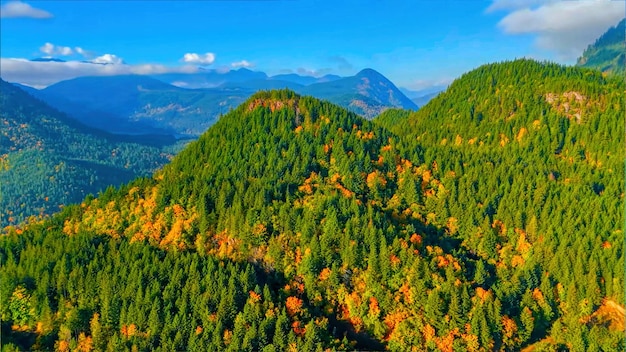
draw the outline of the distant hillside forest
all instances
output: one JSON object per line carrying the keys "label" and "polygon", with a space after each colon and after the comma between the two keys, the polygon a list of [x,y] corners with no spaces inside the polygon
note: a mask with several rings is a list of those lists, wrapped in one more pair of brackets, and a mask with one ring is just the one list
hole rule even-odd
{"label": "distant hillside forest", "polygon": [[626,18],[620,21],[616,26],[612,27],[585,50],[577,62],[579,66],[597,69],[605,73],[623,77],[626,73]]}

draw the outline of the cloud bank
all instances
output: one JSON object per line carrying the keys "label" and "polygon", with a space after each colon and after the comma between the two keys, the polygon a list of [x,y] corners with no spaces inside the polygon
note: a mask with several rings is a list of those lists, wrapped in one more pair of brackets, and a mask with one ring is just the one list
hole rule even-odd
{"label": "cloud bank", "polygon": [[15,82],[39,88],[45,87],[63,80],[71,79],[82,76],[108,76],[130,74],[136,74],[145,75],[167,73],[192,73],[197,72],[198,68],[194,66],[187,65],[179,67],[171,67],[162,65],[150,64],[131,65],[122,63],[123,61],[115,55],[106,54],[97,58],[91,62],[78,61],[56,62],[47,62],[33,61],[17,58],[0,58],[0,74],[4,80],[11,82]]}
{"label": "cloud bank", "polygon": [[[120,57],[114,54],[107,53],[98,55],[81,47],[62,46],[47,42],[38,49],[49,58],[61,56],[74,56],[68,60],[30,60],[22,58],[0,58],[0,77],[6,81],[18,83],[38,88],[42,88],[61,81],[83,76],[108,76],[134,74],[145,75],[172,73],[195,73],[199,71],[198,65],[212,64],[215,60],[215,55],[211,53],[202,54],[186,53],[181,60],[184,64],[180,66],[169,66],[158,64],[128,64]],[[233,67],[248,67],[254,65],[246,60],[233,63]],[[229,70],[229,66],[224,66],[225,71]]]}
{"label": "cloud bank", "polygon": [[44,10],[35,8],[28,4],[24,3],[20,1],[10,1],[0,7],[0,18],[27,18],[42,19],[51,18],[54,16],[52,14]]}
{"label": "cloud bank", "polygon": [[536,35],[535,44],[538,48],[556,53],[562,60],[572,60],[577,58],[585,48],[612,26],[616,25],[625,15],[624,1],[603,0],[571,1],[538,0],[495,0],[486,11],[491,12],[502,10],[509,12],[497,25],[507,34],[516,35]]}

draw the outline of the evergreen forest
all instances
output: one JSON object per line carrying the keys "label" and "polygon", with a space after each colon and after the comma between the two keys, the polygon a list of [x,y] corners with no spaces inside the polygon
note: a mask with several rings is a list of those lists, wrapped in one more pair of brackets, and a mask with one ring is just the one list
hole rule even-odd
{"label": "evergreen forest", "polygon": [[[425,351],[624,351],[624,128],[625,80],[591,69],[522,59],[484,65],[463,75],[419,111],[387,110],[371,121],[333,104],[287,90],[260,91],[224,116],[162,168],[151,174],[87,197],[53,215],[5,227],[0,240],[0,315],[2,322],[2,351],[307,351],[362,350]],[[20,112],[1,109],[7,120]]]}

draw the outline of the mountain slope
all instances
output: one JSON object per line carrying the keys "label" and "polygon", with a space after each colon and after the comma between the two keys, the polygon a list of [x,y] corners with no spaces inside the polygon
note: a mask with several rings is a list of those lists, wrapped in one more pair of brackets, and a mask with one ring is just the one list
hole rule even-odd
{"label": "mountain slope", "polygon": [[[73,118],[84,125],[105,131],[110,133],[132,135],[141,135],[152,134],[166,136],[171,136],[174,132],[169,129],[156,127],[144,121],[131,121],[123,115],[109,110],[118,110],[124,107],[119,105],[117,108],[110,108],[116,106],[112,104],[100,104],[99,100],[107,101],[99,94],[94,94],[90,97],[87,96],[90,89],[80,85],[74,89],[66,87],[57,94],[47,91],[19,85],[20,84],[13,84],[32,96],[42,101]],[[122,89],[128,94],[128,90]],[[65,95],[72,98],[66,98]],[[94,82],[95,86],[99,85]],[[132,96],[133,92],[128,95]],[[84,102],[81,98],[85,98]]]}
{"label": "mountain slope", "polygon": [[577,61],[577,65],[579,66],[597,69],[604,72],[623,76],[626,70],[626,19],[622,19],[616,26],[612,27],[585,50],[582,55]]}
{"label": "mountain slope", "polygon": [[39,91],[40,90],[29,86],[28,86],[16,83],[12,83],[13,85],[30,94],[31,95],[36,96],[36,95]]}
{"label": "mountain slope", "polygon": [[180,88],[146,76],[134,75],[125,76],[82,77],[57,83],[37,92],[31,94],[72,117],[87,125],[113,133],[124,134],[157,134],[175,136],[198,136],[219,118],[219,115],[235,107],[251,93],[220,89],[192,90]]}
{"label": "mountain slope", "polygon": [[[0,179],[2,186],[0,193],[0,226],[17,223],[29,216],[58,211],[60,206],[79,201],[88,193],[95,192],[111,184],[117,185],[154,170],[167,161],[166,155],[156,148],[145,145],[123,142],[124,138],[109,135],[89,129],[28,95],[18,88],[4,81],[0,81],[0,123],[2,127],[0,150]],[[165,139],[160,143],[169,143]]]}
{"label": "mountain slope", "polygon": [[529,341],[549,340],[537,342],[537,348],[568,348],[572,350],[618,350],[623,348],[623,318],[617,318],[614,325],[594,319],[610,304],[624,301],[623,211],[624,193],[624,82],[618,77],[603,77],[600,72],[526,60],[519,60],[482,66],[464,75],[451,84],[449,88],[415,113],[407,115],[391,111],[381,117],[380,124],[402,136],[405,148],[423,156],[427,164],[436,163],[443,186],[451,192],[435,206],[459,221],[454,226],[465,249],[478,254],[494,267],[490,292],[501,301],[503,310],[532,311],[535,327]]}
{"label": "mountain slope", "polygon": [[623,350],[624,268],[622,214],[624,175],[623,82],[590,70],[524,60],[486,65],[466,74],[416,113],[389,109],[372,123],[333,104],[287,91],[259,92],[225,116],[151,178],[138,179],[118,190],[110,189],[41,223],[10,229],[0,239],[0,274],[0,308],[4,336],[21,349],[76,346],[89,342],[115,350],[351,350],[520,350],[527,348],[554,350]]}
{"label": "mountain slope", "polygon": [[[380,349],[388,343],[397,349],[403,343],[396,337],[391,338],[406,313],[422,314],[407,299],[396,301],[393,296],[412,295],[418,303],[426,298],[401,288],[433,276],[445,277],[445,268],[429,268],[427,264],[438,256],[452,258],[447,253],[454,244],[443,232],[426,224],[422,200],[439,194],[438,181],[429,177],[427,167],[416,165],[396,153],[389,133],[352,113],[331,104],[285,91],[258,93],[219,121],[151,179],[138,180],[116,191],[109,191],[78,206],[72,206],[44,225],[61,242],[77,238],[81,241],[109,236],[116,251],[130,241],[140,248],[151,245],[173,252],[183,251],[194,261],[218,260],[226,266],[233,262],[257,267],[260,277],[246,286],[232,283],[236,305],[229,301],[226,290],[220,295],[210,295],[208,283],[182,289],[183,300],[175,304],[166,287],[151,289],[167,321],[184,319],[190,323],[178,328],[180,339],[171,335],[172,323],[150,325],[140,317],[150,315],[148,306],[126,307],[131,295],[121,294],[121,313],[107,323],[107,339],[140,346],[187,349],[195,342],[212,351],[226,345],[234,351],[249,343],[283,349],[286,343],[299,350],[314,350],[328,347],[342,349],[358,347]],[[89,317],[108,317],[107,308],[112,297],[98,293],[98,304],[85,305],[71,298],[60,298]],[[13,317],[28,326],[40,318],[51,324],[69,324],[67,320],[32,316],[27,318]],[[40,241],[36,224],[30,226],[19,237],[35,242]],[[46,305],[37,292],[46,292],[45,284],[29,290],[37,307]],[[3,303],[22,288],[11,283],[4,291]],[[181,308],[202,306],[201,297],[215,297],[214,305],[204,306],[209,310]],[[124,332],[131,324],[137,332],[135,342],[125,339]],[[181,281],[167,270],[163,272],[163,283]],[[448,280],[465,279],[459,269],[448,274]],[[240,334],[245,326],[255,326],[249,339]],[[88,331],[79,324],[68,340]],[[115,275],[111,285],[120,287],[126,278]],[[31,254],[19,252],[20,263],[27,263]],[[136,272],[132,281],[141,282],[145,276]],[[9,259],[2,267],[11,268],[16,265]],[[2,244],[11,248],[14,236]],[[261,333],[262,324],[273,327]],[[77,278],[83,275],[77,272],[69,276]],[[263,307],[260,316],[252,312]],[[198,338],[198,331],[209,334]],[[115,257],[127,258],[123,252]],[[11,310],[3,312],[11,318]],[[457,266],[465,263],[454,260]],[[64,248],[73,248],[69,242]]]}
{"label": "mountain slope", "polygon": [[311,95],[323,99],[327,99],[332,102],[345,107],[367,118],[372,118],[379,114],[386,109],[392,107],[416,110],[417,106],[409,99],[392,83],[382,75],[376,71],[371,69],[364,69],[352,77],[348,77],[328,82],[313,84],[297,91],[303,94]]}
{"label": "mountain slope", "polygon": [[71,101],[85,101],[96,104],[104,104],[100,98],[106,98],[117,107],[121,108],[127,105],[126,102],[135,98],[143,91],[158,90],[181,91],[181,88],[175,87],[158,80],[146,76],[138,75],[121,75],[117,76],[100,76],[80,77],[73,79],[59,82],[44,89],[47,93],[64,96]]}

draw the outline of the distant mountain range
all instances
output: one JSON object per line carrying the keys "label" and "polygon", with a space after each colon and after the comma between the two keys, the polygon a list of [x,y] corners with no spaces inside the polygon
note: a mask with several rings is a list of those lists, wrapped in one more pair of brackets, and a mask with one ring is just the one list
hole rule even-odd
{"label": "distant mountain range", "polygon": [[[220,109],[229,102],[230,93],[225,91],[205,90],[190,90],[177,87],[147,76],[133,75],[82,77],[60,82],[41,90],[26,89],[29,93],[89,126],[99,128],[111,133],[122,134],[165,134],[180,137],[184,135],[196,135],[211,125],[220,114]],[[235,102],[225,107],[233,107],[244,100],[235,98]]]}
{"label": "distant mountain range", "polygon": [[288,88],[300,93],[331,101],[367,118],[373,118],[387,108],[401,108],[415,111],[418,107],[404,93],[385,77],[373,69],[365,69],[350,77],[342,77],[335,75],[326,75],[321,77],[305,76],[293,73],[270,76],[264,73],[243,68],[222,73],[216,70],[205,70],[199,73],[186,74],[182,73],[153,75],[152,77],[175,86],[194,89],[213,89],[221,91],[227,91],[232,94],[242,94],[246,98],[255,92],[261,90]]}
{"label": "distant mountain range", "polygon": [[280,74],[273,76],[269,77],[270,80],[279,80],[284,81],[291,82],[303,85],[308,85],[312,84],[317,83],[329,82],[341,79],[342,77],[335,75],[326,75],[318,78],[310,76],[301,76],[297,74]]}
{"label": "distant mountain range", "polygon": [[417,110],[418,107],[408,98],[390,81],[385,77],[373,69],[365,69],[353,76],[325,82],[312,84],[301,89],[294,89],[300,94],[313,96],[320,99],[325,99],[355,112],[367,118],[372,118],[378,115],[385,110],[391,107],[412,110]]}
{"label": "distant mountain range", "polygon": [[618,75],[624,75],[626,68],[626,19],[622,19],[616,26],[609,29],[583,52],[582,56],[577,61],[577,65],[579,66],[597,69],[603,72]]}
{"label": "distant mountain range", "polygon": [[277,81],[291,83],[304,86],[317,83],[329,82],[343,78],[336,75],[327,75],[320,77],[304,76],[293,73],[289,74],[281,74],[273,76],[269,76],[263,72],[253,71],[246,68],[241,68],[224,72],[212,69],[202,69],[196,73],[172,73],[152,75],[151,77],[173,85],[191,89],[206,88],[215,88],[227,84],[248,82]]}
{"label": "distant mountain range", "polygon": [[388,79],[374,70],[366,69],[351,77],[328,75],[319,78],[294,74],[283,74],[270,77],[263,72],[256,72],[243,68],[226,72],[207,70],[191,74],[172,73],[149,76],[131,75],[81,77],[60,82],[39,90],[21,85],[17,86],[61,111],[89,126],[120,134],[162,134],[180,137],[200,135],[222,115],[240,104],[251,95],[260,90],[289,88],[299,93],[329,100],[367,118],[373,118],[388,108],[417,109],[417,105],[408,98]]}
{"label": "distant mountain range", "polygon": [[411,100],[415,104],[419,107],[425,106],[428,102],[441,93],[447,89],[447,85],[436,85],[431,87],[423,89],[417,90],[410,90],[406,88],[399,88],[401,92]]}
{"label": "distant mountain range", "polygon": [[190,89],[211,88],[215,88],[225,83],[253,81],[260,80],[268,80],[267,73],[254,71],[244,68],[223,72],[213,69],[201,69],[195,73],[170,73],[151,75],[150,77],[154,78],[166,83],[177,86]]}

